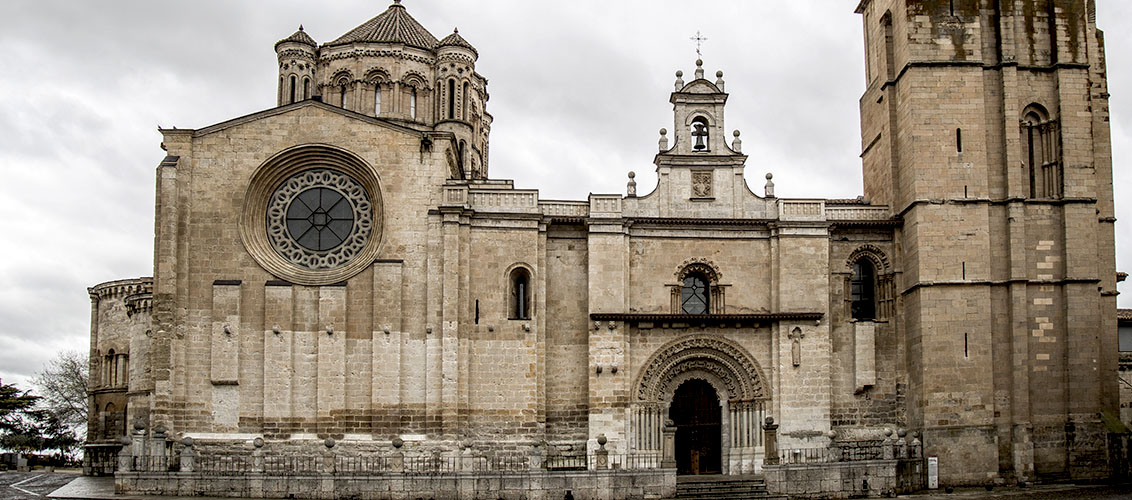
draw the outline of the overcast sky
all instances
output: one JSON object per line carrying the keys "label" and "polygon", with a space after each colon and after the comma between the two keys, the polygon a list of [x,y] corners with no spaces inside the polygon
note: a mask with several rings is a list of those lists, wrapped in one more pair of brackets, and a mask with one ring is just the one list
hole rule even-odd
{"label": "overcast sky", "polygon": [[[0,379],[22,385],[61,349],[88,350],[90,304],[85,287],[109,280],[152,275],[154,169],[163,156],[157,126],[197,128],[275,106],[277,72],[273,44],[302,25],[319,42],[328,42],[386,9],[388,0],[306,1],[3,0],[0,11],[0,253]],[[477,70],[490,80],[488,111],[494,115],[490,176],[514,179],[517,187],[539,189],[542,199],[585,199],[588,193],[624,193],[627,171],[636,170],[640,193],[648,193],[655,184],[653,160],[660,127],[673,128],[669,98],[677,68],[691,75],[697,54],[691,38],[698,30],[704,34],[703,57],[709,76],[722,69],[729,94],[726,127],[741,130],[749,185],[760,193],[766,172],[774,172],[779,197],[852,198],[862,193],[858,100],[864,89],[862,22],[853,12],[858,0],[729,1],[583,0],[552,2],[524,0],[404,1],[410,13],[440,39],[455,28],[480,51]],[[1097,0],[1099,27],[1106,32],[1117,204],[1118,268],[1132,271],[1132,205],[1121,197],[1132,188],[1132,38],[1132,1]],[[1132,307],[1132,287],[1122,285],[1121,307]]]}

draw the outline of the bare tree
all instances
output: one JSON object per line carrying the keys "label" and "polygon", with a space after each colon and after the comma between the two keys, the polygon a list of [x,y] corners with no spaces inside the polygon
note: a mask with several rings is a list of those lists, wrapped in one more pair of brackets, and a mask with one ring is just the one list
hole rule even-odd
{"label": "bare tree", "polygon": [[85,427],[87,423],[87,397],[88,361],[86,357],[74,351],[62,351],[40,371],[31,382],[38,388],[41,397],[40,406],[51,412],[59,421],[74,430],[80,436],[85,436]]}

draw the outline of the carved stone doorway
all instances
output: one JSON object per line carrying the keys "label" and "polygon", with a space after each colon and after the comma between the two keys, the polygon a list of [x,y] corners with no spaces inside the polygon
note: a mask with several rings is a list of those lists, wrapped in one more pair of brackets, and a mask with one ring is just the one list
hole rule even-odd
{"label": "carved stone doorway", "polygon": [[721,474],[721,449],[722,411],[719,398],[714,388],[708,382],[698,379],[688,379],[675,390],[669,414],[676,426],[675,447],[678,474]]}

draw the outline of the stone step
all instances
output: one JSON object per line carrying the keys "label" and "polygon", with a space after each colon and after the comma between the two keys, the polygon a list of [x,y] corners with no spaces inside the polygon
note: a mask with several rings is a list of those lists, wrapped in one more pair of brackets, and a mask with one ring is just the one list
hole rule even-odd
{"label": "stone step", "polygon": [[731,477],[727,476],[715,477],[702,477],[694,477],[678,478],[676,498],[682,500],[741,500],[756,499],[761,500],[772,499],[776,500],[783,499],[786,497],[768,494],[764,479],[753,477]]}

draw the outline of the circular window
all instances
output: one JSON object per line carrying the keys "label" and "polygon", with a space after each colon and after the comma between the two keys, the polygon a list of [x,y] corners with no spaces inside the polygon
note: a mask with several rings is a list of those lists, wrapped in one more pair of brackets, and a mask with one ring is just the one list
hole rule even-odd
{"label": "circular window", "polygon": [[303,145],[281,152],[261,165],[250,179],[240,226],[241,237],[249,253],[263,268],[279,278],[303,285],[322,285],[342,282],[366,268],[377,255],[382,229],[382,205],[378,181],[373,169],[353,153],[327,145]]}
{"label": "circular window", "polygon": [[333,269],[355,257],[365,245],[372,229],[371,206],[368,195],[360,183],[348,175],[328,169],[317,169],[301,172],[287,179],[273,193],[267,208],[266,219],[267,230],[272,246],[278,254],[292,263],[308,269]]}

